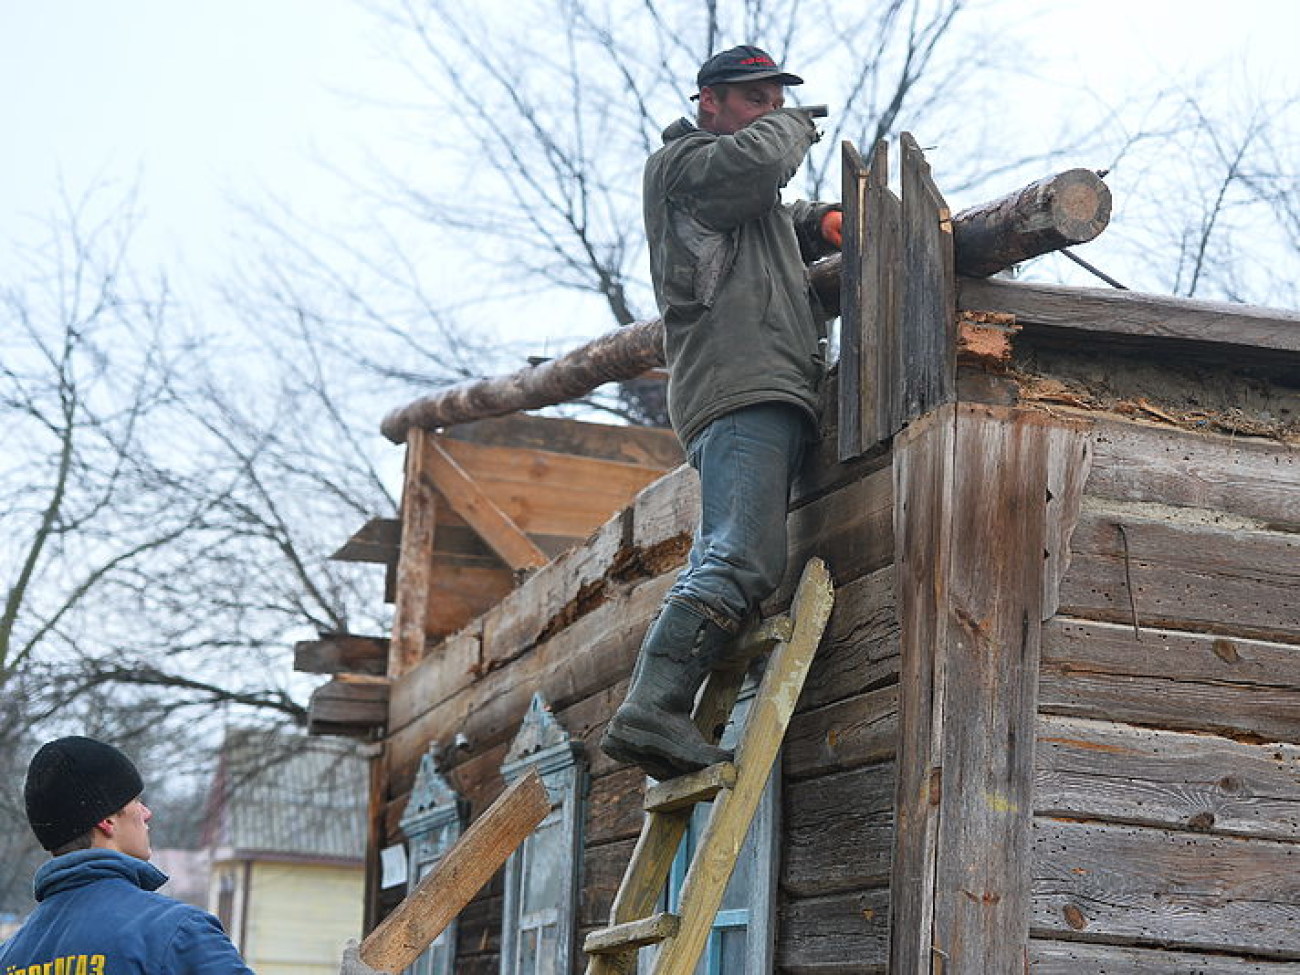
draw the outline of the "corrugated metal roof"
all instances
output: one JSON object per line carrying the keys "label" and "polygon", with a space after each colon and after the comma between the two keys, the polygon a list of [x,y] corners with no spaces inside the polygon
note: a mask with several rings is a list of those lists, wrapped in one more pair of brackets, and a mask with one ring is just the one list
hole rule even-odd
{"label": "corrugated metal roof", "polygon": [[227,732],[216,789],[219,806],[217,843],[240,857],[252,852],[295,857],[361,859],[365,848],[368,783],[366,762],[352,742],[240,728]]}

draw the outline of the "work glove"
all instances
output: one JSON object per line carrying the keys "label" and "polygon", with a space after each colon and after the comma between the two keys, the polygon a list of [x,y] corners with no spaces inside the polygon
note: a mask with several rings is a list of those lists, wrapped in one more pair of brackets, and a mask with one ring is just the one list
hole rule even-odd
{"label": "work glove", "polygon": [[341,960],[340,975],[388,975],[388,973],[372,968],[362,961],[359,954],[359,945],[356,939],[349,939],[345,945]]}
{"label": "work glove", "polygon": [[820,226],[821,234],[826,242],[837,248],[842,248],[842,225],[843,215],[841,210],[830,210],[822,217]]}

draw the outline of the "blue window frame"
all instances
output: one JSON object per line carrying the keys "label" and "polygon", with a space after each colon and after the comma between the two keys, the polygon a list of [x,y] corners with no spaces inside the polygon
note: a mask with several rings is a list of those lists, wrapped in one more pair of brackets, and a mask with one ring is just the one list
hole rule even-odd
{"label": "blue window frame", "polygon": [[[466,815],[466,804],[442,775],[434,752],[432,748],[422,757],[408,805],[399,824],[408,841],[408,892],[414,890],[420,880],[433,869],[461,835]],[[454,919],[407,971],[407,975],[452,975],[455,969],[458,924]]]}
{"label": "blue window frame", "polygon": [[528,711],[500,769],[508,785],[532,768],[538,769],[553,803],[550,813],[506,863],[500,972],[504,975],[566,975],[573,970],[577,894],[581,861],[581,803],[587,782],[580,744],[572,741],[541,696],[534,693]]}

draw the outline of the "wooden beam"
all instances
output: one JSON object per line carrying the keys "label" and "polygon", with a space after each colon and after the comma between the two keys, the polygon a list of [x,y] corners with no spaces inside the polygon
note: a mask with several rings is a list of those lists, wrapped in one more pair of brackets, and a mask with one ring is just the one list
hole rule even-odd
{"label": "wooden beam", "polygon": [[[382,434],[396,444],[403,442],[412,426],[432,430],[451,425],[538,408],[578,399],[604,383],[632,379],[664,363],[662,318],[636,323],[604,335],[560,357],[499,377],[463,382],[389,412],[380,425]],[[1012,250],[1019,261],[1051,250],[1052,237],[1043,238],[1017,208],[1002,207],[1004,200],[1022,196],[1031,203],[1028,212],[1040,215],[1065,201],[1064,216],[1056,222],[1067,244],[1082,242],[1065,234],[1071,225],[1103,226],[1108,215],[1109,195],[1103,215],[1098,191],[1098,212],[1091,221],[1077,219],[1080,209],[1077,192],[1056,193],[1053,182],[1061,178],[1077,191],[1078,170],[1056,177],[1051,177],[995,203],[965,211],[962,219],[978,220],[983,228],[995,223],[999,214],[1013,221],[1006,234],[1028,233],[1030,238]],[[824,307],[832,314],[838,314],[840,302],[841,255],[835,255],[809,267],[810,281]],[[957,266],[969,266],[972,259],[959,252]],[[971,239],[983,239],[987,233],[974,234]]]}
{"label": "wooden beam", "polygon": [[348,673],[377,676],[386,675],[389,646],[388,638],[341,633],[324,635],[320,640],[297,642],[294,647],[294,669],[300,672],[324,674]]}
{"label": "wooden beam", "polygon": [[407,969],[482,888],[551,810],[551,800],[536,768],[531,770],[513,784],[478,818],[409,895],[361,944],[360,957],[366,964],[383,972],[396,973]]}
{"label": "wooden beam", "polygon": [[337,677],[313,691],[309,701],[308,728],[310,734],[323,735],[335,735],[369,738],[386,727],[389,695],[388,680],[371,678]]}
{"label": "wooden beam", "polygon": [[1094,239],[1108,224],[1111,211],[1111,195],[1108,187],[1095,172],[1085,169],[1074,169],[1035,182],[1000,199],[964,210],[954,218],[954,232],[957,257],[956,272],[963,275],[985,277],[1035,256]]}
{"label": "wooden beam", "polygon": [[1073,288],[1006,281],[962,279],[957,303],[961,310],[986,311],[1014,315],[1018,324],[1047,326],[1079,332],[1081,341],[1104,335],[1154,340],[1175,340],[1202,343],[1220,348],[1235,346],[1300,354],[1300,312],[1145,294],[1109,289]]}
{"label": "wooden beam", "polygon": [[441,432],[444,438],[487,446],[521,448],[652,467],[663,470],[671,469],[685,462],[682,447],[671,430],[647,427],[619,426],[524,414],[505,416],[449,426]]}
{"label": "wooden beam", "polygon": [[452,509],[456,511],[511,568],[517,571],[540,567],[550,560],[511,518],[497,506],[437,440],[433,436],[424,438],[424,474],[429,484],[440,492]]}
{"label": "wooden beam", "polygon": [[387,564],[396,562],[399,554],[401,533],[401,521],[397,519],[372,518],[329,558],[338,561]]}
{"label": "wooden beam", "polygon": [[389,676],[396,678],[412,668],[424,656],[437,509],[437,493],[428,476],[429,452],[425,447],[430,436],[419,428],[412,430],[407,447],[406,467],[402,499],[402,540],[397,571],[400,584],[396,587],[393,631],[388,670]]}

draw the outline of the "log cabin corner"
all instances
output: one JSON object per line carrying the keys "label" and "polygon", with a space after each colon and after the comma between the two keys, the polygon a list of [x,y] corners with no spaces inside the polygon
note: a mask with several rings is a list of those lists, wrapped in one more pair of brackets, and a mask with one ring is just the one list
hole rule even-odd
{"label": "log cabin corner", "polygon": [[[767,609],[781,611],[807,558],[825,559],[836,586],[836,604],[700,971],[1000,975],[1280,975],[1300,971],[1300,314],[1107,290],[1052,287],[981,277],[960,254],[993,250],[975,217],[951,217],[913,140],[903,137],[901,199],[889,191],[883,143],[867,165],[845,145],[845,251],[837,272],[842,351],[819,437],[792,499],[790,577]],[[671,433],[514,415],[408,425],[401,521],[369,523],[337,555],[386,565],[395,617],[390,637],[333,636],[296,648],[299,668],[336,675],[312,699],[312,729],[371,741],[367,929],[394,907],[408,888],[523,769],[538,768],[552,794],[553,814],[412,970],[431,975],[584,971],[583,936],[604,924],[642,823],[643,774],[605,758],[595,743],[624,692],[642,634],[689,548],[698,490]],[[1060,187],[1045,206],[1079,207]]]}

